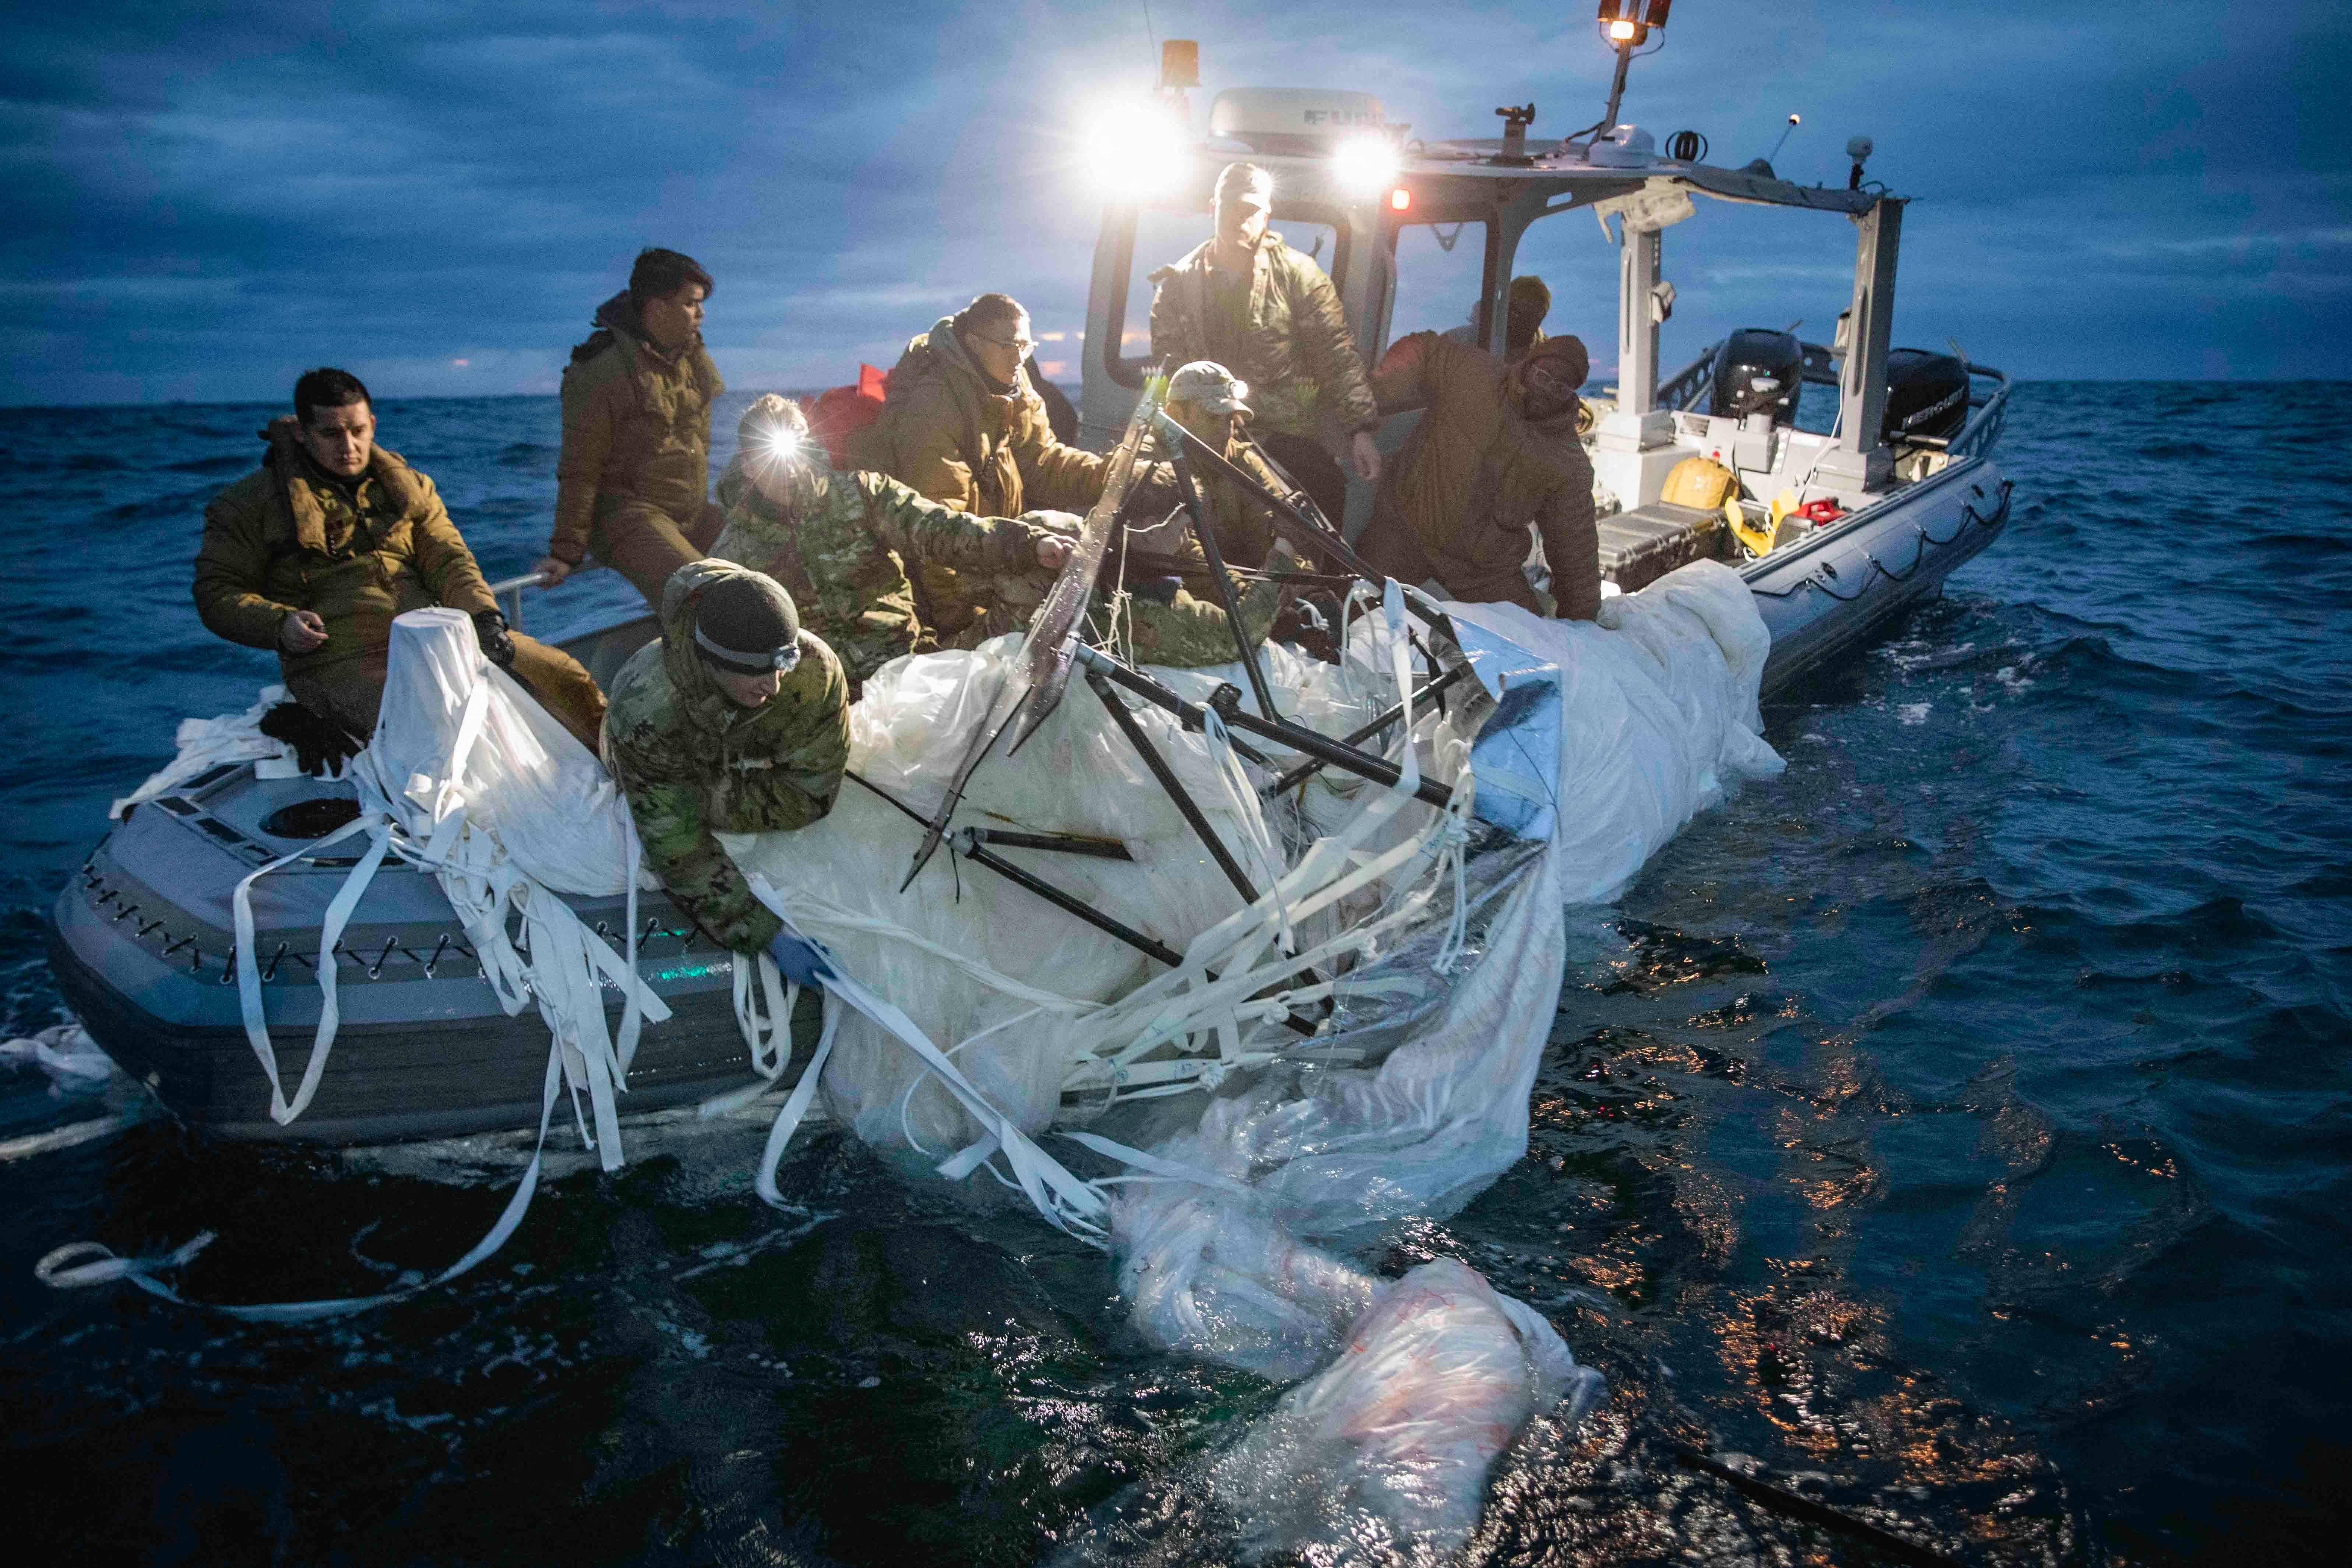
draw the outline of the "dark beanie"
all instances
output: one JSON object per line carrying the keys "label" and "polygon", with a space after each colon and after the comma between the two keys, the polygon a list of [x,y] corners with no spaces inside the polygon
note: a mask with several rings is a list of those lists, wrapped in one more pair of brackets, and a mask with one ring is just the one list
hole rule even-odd
{"label": "dark beanie", "polygon": [[1590,373],[1589,354],[1581,340],[1570,333],[1548,338],[1528,350],[1523,363],[1530,365],[1539,361],[1559,361],[1552,367],[1553,373],[1573,386],[1581,386]]}
{"label": "dark beanie", "polygon": [[783,588],[772,578],[753,571],[725,576],[699,592],[694,616],[695,643],[703,658],[719,667],[742,673],[760,673],[774,668],[788,668],[797,659],[800,622],[795,605]]}

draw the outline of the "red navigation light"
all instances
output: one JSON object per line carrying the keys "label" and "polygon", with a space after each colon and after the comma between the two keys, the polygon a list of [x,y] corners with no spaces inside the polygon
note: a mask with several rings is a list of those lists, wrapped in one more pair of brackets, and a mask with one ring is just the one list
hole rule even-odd
{"label": "red navigation light", "polygon": [[1409,211],[1412,204],[1412,195],[1408,188],[1396,186],[1390,194],[1390,205],[1392,211],[1402,212]]}

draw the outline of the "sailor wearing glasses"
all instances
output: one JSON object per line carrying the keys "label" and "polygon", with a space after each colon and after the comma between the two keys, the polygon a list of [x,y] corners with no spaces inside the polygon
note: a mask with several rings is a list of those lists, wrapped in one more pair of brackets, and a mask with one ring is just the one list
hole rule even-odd
{"label": "sailor wearing glasses", "polygon": [[1579,437],[1580,389],[1590,369],[1585,346],[1573,335],[1545,338],[1510,364],[1472,345],[1425,331],[1401,339],[1382,358],[1370,381],[1383,414],[1424,409],[1425,414],[1390,464],[1358,551],[1371,568],[1411,584],[1434,580],[1448,597],[1468,602],[1511,602],[1541,615],[1546,611],[1525,574],[1531,526],[1543,546],[1557,617],[1591,620],[1598,615],[1601,579],[1591,464]]}
{"label": "sailor wearing glasses", "polygon": [[[1109,471],[1109,458],[1066,445],[1054,433],[1045,402],[1024,367],[1035,345],[1027,311],[1012,297],[986,292],[914,339],[892,372],[883,414],[852,448],[856,466],[878,469],[947,508],[982,518],[1012,519],[1043,510],[1084,513],[1099,499]],[[926,554],[908,562],[920,618],[942,645],[970,644],[978,636],[1018,629],[1034,605],[1001,606],[991,585]]]}

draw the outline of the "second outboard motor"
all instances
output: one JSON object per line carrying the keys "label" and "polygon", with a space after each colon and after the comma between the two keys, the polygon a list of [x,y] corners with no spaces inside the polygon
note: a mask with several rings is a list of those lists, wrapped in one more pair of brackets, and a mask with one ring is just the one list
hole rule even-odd
{"label": "second outboard motor", "polygon": [[1969,410],[1970,381],[1966,363],[1953,355],[1916,349],[1893,349],[1887,358],[1888,388],[1881,441],[1889,444],[1915,440],[1922,437],[1943,440],[1956,435],[1965,423]]}
{"label": "second outboard motor", "polygon": [[1750,328],[1734,331],[1723,342],[1714,359],[1710,415],[1743,418],[1751,414],[1769,412],[1775,426],[1793,426],[1802,384],[1803,348],[1798,338],[1791,332]]}

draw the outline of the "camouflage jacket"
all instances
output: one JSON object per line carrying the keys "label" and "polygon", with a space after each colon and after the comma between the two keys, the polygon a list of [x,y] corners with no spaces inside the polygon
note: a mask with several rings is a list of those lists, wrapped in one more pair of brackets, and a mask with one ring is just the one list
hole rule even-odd
{"label": "camouflage jacket", "polygon": [[562,435],[555,517],[547,553],[575,565],[584,557],[591,523],[602,510],[633,500],[652,505],[685,526],[701,516],[707,488],[710,405],[725,386],[698,337],[674,355],[665,355],[644,338],[625,292],[607,300],[595,314],[596,331],[574,348],[562,382]]}
{"label": "camouflage jacket", "polygon": [[437,604],[471,613],[497,607],[472,553],[450,520],[431,479],[386,447],[374,447],[367,470],[348,489],[321,474],[300,447],[292,417],[286,416],[263,433],[269,446],[262,468],[225,490],[208,505],[194,575],[194,603],[205,626],[229,641],[277,650],[280,622],[295,609],[311,609],[327,624],[328,642],[310,654],[278,652],[283,671],[293,676],[386,648],[392,619],[408,610]]}
{"label": "camouflage jacket", "polygon": [[728,518],[710,554],[764,572],[787,587],[801,612],[803,627],[823,638],[841,657],[853,697],[880,666],[902,655],[932,647],[936,630],[907,565],[914,558],[932,561],[982,580],[1038,573],[1036,548],[1044,531],[1017,520],[976,517],[931,501],[892,478],[863,471],[824,476],[822,498],[811,515],[793,519],[745,474],[739,459],[722,475],[718,494]]}
{"label": "camouflage jacket", "polygon": [[1363,365],[1331,281],[1312,260],[1270,235],[1257,248],[1245,300],[1213,287],[1208,259],[1215,241],[1207,241],[1179,261],[1151,274],[1157,290],[1150,311],[1151,353],[1170,370],[1192,360],[1213,359],[1249,383],[1251,405],[1265,428],[1311,437],[1319,436],[1320,413],[1328,409],[1347,433],[1374,429],[1381,422]]}
{"label": "camouflage jacket", "polygon": [[742,709],[725,696],[691,645],[693,603],[699,589],[743,569],[724,561],[703,560],[679,569],[665,588],[661,615],[664,637],[630,658],[614,681],[603,734],[604,761],[625,794],[646,857],[674,900],[714,942],[737,952],[765,948],[782,923],[754,895],[714,834],[797,830],[828,815],[848,759],[848,691],[839,661],[821,639],[803,629],[800,658],[771,701],[757,710]]}
{"label": "camouflage jacket", "polygon": [[1591,464],[1578,434],[1580,403],[1545,423],[1529,422],[1520,413],[1519,369],[1473,345],[1423,331],[1400,340],[1383,358],[1372,380],[1384,411],[1426,410],[1400,451],[1385,465],[1375,501],[1376,516],[1400,521],[1415,534],[1442,583],[1516,570],[1528,554],[1527,531],[1531,524],[1543,542],[1559,618],[1591,620],[1598,614],[1601,581]]}
{"label": "camouflage jacket", "polygon": [[[1177,590],[1167,605],[1131,592],[1126,601],[1127,633],[1136,664],[1179,668],[1196,668],[1235,663],[1239,658],[1228,614],[1213,595],[1213,586],[1192,583]],[[1235,574],[1234,581],[1245,634],[1252,646],[1264,642],[1280,608],[1279,585],[1268,581],[1245,581]]]}

